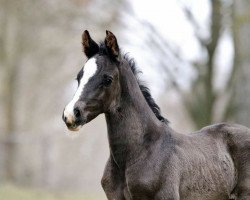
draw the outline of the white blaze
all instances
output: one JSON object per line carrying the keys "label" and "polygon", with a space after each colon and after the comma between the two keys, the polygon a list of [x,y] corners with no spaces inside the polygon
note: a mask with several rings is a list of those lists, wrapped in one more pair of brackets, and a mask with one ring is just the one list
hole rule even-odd
{"label": "white blaze", "polygon": [[90,58],[86,63],[83,70],[83,75],[80,81],[79,87],[78,87],[76,92],[73,98],[70,102],[65,108],[64,112],[64,116],[68,118],[68,120],[73,120],[74,112],[73,113],[75,103],[78,101],[85,86],[88,82],[90,78],[94,75],[97,69],[96,59],[94,58]]}

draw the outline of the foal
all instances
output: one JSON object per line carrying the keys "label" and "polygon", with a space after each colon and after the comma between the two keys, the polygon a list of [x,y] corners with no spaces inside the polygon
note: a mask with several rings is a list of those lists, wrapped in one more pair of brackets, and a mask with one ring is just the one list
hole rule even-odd
{"label": "foal", "polygon": [[78,88],[72,100],[64,109],[63,118],[69,130],[77,131],[85,124],[89,122],[101,113],[105,113],[110,151],[110,156],[106,166],[102,180],[102,185],[109,200],[194,200],[228,200],[232,198],[239,200],[250,200],[250,129],[239,125],[219,124],[206,127],[195,133],[187,135],[177,133],[169,127],[168,121],[161,116],[160,110],[151,96],[148,89],[141,84],[137,76],[137,71],[133,61],[121,54],[116,38],[111,32],[107,31],[105,41],[99,45],[93,41],[88,32],[84,31],[82,38],[83,49],[88,60],[77,76]]}

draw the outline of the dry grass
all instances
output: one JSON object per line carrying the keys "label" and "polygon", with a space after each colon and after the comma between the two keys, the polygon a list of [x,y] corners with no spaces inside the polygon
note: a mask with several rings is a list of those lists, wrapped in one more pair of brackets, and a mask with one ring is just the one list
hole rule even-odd
{"label": "dry grass", "polygon": [[0,200],[92,200],[101,199],[93,196],[83,195],[72,193],[65,193],[59,192],[55,193],[47,191],[35,189],[28,188],[24,188],[19,186],[7,185],[0,185]]}

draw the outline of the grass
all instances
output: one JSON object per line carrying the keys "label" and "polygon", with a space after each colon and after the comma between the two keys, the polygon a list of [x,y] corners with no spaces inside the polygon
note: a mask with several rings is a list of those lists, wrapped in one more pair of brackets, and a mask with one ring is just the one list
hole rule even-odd
{"label": "grass", "polygon": [[55,193],[47,191],[35,189],[19,187],[20,186],[6,185],[0,185],[0,200],[95,200],[99,199],[99,198],[91,196],[83,195],[72,193]]}

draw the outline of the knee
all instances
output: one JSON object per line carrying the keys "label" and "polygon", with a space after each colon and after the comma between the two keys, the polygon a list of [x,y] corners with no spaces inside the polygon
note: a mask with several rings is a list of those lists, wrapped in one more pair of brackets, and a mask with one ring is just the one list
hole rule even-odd
{"label": "knee", "polygon": [[101,182],[102,187],[105,191],[105,188],[107,188],[109,184],[109,179],[108,181],[107,177],[102,177]]}
{"label": "knee", "polygon": [[250,190],[249,186],[247,187],[241,187],[237,188],[238,190],[237,189],[237,194],[236,197],[237,195],[237,200],[249,200],[250,198]]}

